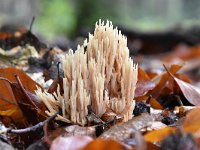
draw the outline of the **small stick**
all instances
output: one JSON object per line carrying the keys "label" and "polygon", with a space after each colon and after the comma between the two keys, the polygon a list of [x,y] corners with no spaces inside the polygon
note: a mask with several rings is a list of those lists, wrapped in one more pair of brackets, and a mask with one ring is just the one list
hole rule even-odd
{"label": "small stick", "polygon": [[55,118],[60,112],[61,111],[58,112],[55,114],[51,116],[42,122],[40,122],[37,124],[31,127],[30,127],[23,129],[9,129],[8,128],[7,133],[16,134],[21,134],[30,132],[34,132],[39,129],[41,128],[47,123],[54,119],[55,119]]}
{"label": "small stick", "polygon": [[88,123],[93,122],[96,124],[100,123],[104,124],[105,123],[100,117],[96,116],[95,112],[93,111],[90,105],[87,106],[88,112],[87,118],[88,122]]}
{"label": "small stick", "polygon": [[63,81],[60,75],[60,68],[59,68],[61,63],[59,62],[58,61],[57,66],[58,79],[58,83],[60,87],[60,92],[62,96],[64,92],[63,85]]}
{"label": "small stick", "polygon": [[7,81],[11,86],[12,83],[7,79],[3,77],[0,77],[0,81],[1,80]]}
{"label": "small stick", "polygon": [[149,104],[152,97],[152,95],[149,95],[149,96],[146,101],[147,104]]}
{"label": "small stick", "polygon": [[113,119],[108,121],[94,126],[94,127],[98,127],[102,126],[105,127],[103,126],[108,127],[109,124],[114,123],[112,124],[116,125],[116,119],[117,121],[116,117],[116,115]]}
{"label": "small stick", "polygon": [[177,100],[177,102],[178,102],[180,106],[184,106],[181,100],[180,96],[176,95],[175,96],[175,100]]}
{"label": "small stick", "polygon": [[35,20],[35,16],[32,17],[34,18],[32,18],[29,30],[29,32],[31,32],[33,24]]}
{"label": "small stick", "polygon": [[168,74],[174,79],[174,76],[168,69],[165,65],[164,63],[163,65]]}
{"label": "small stick", "polygon": [[60,69],[59,71],[60,62],[57,62],[57,72],[59,76],[60,74]]}
{"label": "small stick", "polygon": [[21,82],[21,80],[20,80],[18,75],[15,75],[15,77],[18,83],[20,88],[27,98],[30,103],[31,104],[36,108],[39,110],[40,110],[36,104],[32,101],[30,97],[25,90]]}
{"label": "small stick", "polygon": [[48,136],[48,123],[45,123],[43,127],[44,134],[43,141],[46,143],[50,146],[52,142],[51,141]]}

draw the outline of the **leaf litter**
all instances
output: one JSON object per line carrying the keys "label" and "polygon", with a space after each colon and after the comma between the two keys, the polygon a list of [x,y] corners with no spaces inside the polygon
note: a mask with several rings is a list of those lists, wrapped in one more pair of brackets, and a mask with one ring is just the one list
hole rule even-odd
{"label": "leaf litter", "polygon": [[[0,53],[1,61],[4,65],[0,70],[0,116],[1,126],[0,131],[1,135],[6,137],[6,141],[2,143],[8,142],[8,146],[18,148],[23,148],[28,147],[33,149],[40,145],[42,147],[46,149],[81,149],[85,150],[96,149],[111,149],[115,150],[128,149],[140,149],[144,150],[153,149],[153,150],[162,149],[168,145],[171,147],[179,147],[183,143],[190,143],[184,146],[198,149],[200,144],[200,125],[199,121],[200,89],[192,84],[198,81],[194,72],[200,64],[197,60],[200,57],[199,52],[199,46],[188,47],[188,46],[178,45],[175,49],[159,58],[160,66],[156,68],[150,68],[151,66],[143,61],[138,70],[138,80],[136,87],[134,99],[139,113],[132,112],[134,116],[128,121],[123,123],[123,116],[116,113],[111,109],[106,109],[105,113],[100,117],[88,106],[87,124],[83,126],[72,123],[61,122],[56,116],[48,117],[45,112],[48,110],[44,103],[37,98],[35,91],[39,87],[44,91],[43,87],[20,70],[29,64],[29,71],[36,65],[35,69],[39,72],[43,71],[46,80],[53,79],[52,85],[47,88],[49,93],[53,94],[60,88],[60,95],[64,94],[62,87],[63,82],[62,67],[56,66],[60,59],[59,55],[63,55],[66,53],[61,50],[55,49],[50,53],[50,48],[47,48],[29,29],[20,33],[19,38],[10,33],[0,33],[0,43],[5,43],[0,45]],[[12,68],[17,61],[12,61],[13,65],[4,62],[14,58],[17,53],[21,53],[23,49],[23,53],[20,57],[25,56],[26,62],[21,64],[22,58],[17,64],[17,68]],[[30,54],[26,52],[30,45],[33,50]],[[158,59],[158,57],[151,57],[152,61]],[[35,58],[30,57],[34,52]],[[165,63],[168,68],[161,65]],[[152,70],[157,68],[157,72]],[[144,60],[147,57],[142,56]],[[120,66],[116,61],[116,65]],[[38,134],[33,132],[38,131]]]}

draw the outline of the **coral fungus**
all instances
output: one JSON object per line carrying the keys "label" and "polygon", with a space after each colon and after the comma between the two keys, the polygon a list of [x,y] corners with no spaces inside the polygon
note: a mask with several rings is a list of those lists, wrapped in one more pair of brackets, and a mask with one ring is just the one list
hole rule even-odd
{"label": "coral fungus", "polygon": [[[104,26],[104,22],[99,21],[96,25],[94,35],[89,34],[89,39],[85,41],[83,46],[78,46],[77,50],[73,53],[71,49],[64,59],[62,63],[64,72],[63,85],[64,93],[62,96],[59,91],[60,87],[57,90],[53,95],[46,92],[42,92],[40,88],[36,92],[39,99],[43,101],[48,109],[47,114],[51,116],[57,111],[59,107],[62,108],[62,116],[58,116],[57,119],[67,122],[73,122],[82,125],[86,125],[86,117],[88,113],[87,106],[90,105],[97,116],[101,117],[106,111],[108,109],[112,110],[116,115],[123,116],[123,120],[126,121],[132,118],[132,114],[135,104],[133,99],[137,80],[137,74],[138,72],[137,67],[129,56],[129,50],[127,46],[127,40],[116,27],[114,29],[112,23],[108,21]],[[83,51],[85,47],[86,51]]]}

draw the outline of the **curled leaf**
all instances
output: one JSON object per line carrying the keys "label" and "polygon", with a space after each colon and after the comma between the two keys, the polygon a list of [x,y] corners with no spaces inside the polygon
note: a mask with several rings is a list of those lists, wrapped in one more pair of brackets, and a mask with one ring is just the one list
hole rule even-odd
{"label": "curled leaf", "polygon": [[[166,89],[167,86],[167,89],[173,90],[173,82],[169,82],[170,79],[171,81],[171,79],[170,75],[166,72],[165,71],[162,75],[158,76],[157,76],[153,79],[151,80],[154,82],[158,82],[153,90],[149,91],[148,94],[151,95],[153,96],[151,97],[157,98],[161,95],[164,89]],[[172,65],[169,69],[169,71],[173,74],[174,74],[179,70],[182,68],[182,64],[178,65],[180,64],[175,64],[177,65]]]}
{"label": "curled leaf", "polygon": [[27,123],[26,119],[25,119],[23,114],[21,110],[18,105],[16,100],[9,82],[6,80],[0,80],[0,112],[1,120],[6,126],[10,126],[11,123],[14,123],[17,127],[21,128],[26,127]]}
{"label": "curled leaf", "polygon": [[183,94],[188,101],[192,104],[198,106],[200,105],[200,90],[199,88],[192,85],[191,84],[179,79],[173,75],[170,71],[171,70],[168,70],[165,66],[165,68],[169,74],[176,82],[180,88]]}
{"label": "curled leaf", "polygon": [[17,69],[11,68],[8,68],[4,69],[0,69],[0,109],[2,120],[5,124],[9,126],[11,122],[15,124],[17,126],[15,127],[23,128],[28,126],[27,120],[30,124],[35,124],[39,122],[44,120],[46,116],[45,113],[46,108],[44,104],[40,101],[38,101],[38,100],[34,94],[34,90],[36,89],[36,85],[41,86],[38,84],[25,74],[24,72]]}

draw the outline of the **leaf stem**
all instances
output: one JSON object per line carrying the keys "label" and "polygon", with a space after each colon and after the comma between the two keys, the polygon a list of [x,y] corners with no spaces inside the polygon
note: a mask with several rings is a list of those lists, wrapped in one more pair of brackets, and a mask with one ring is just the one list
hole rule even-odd
{"label": "leaf stem", "polygon": [[32,101],[30,97],[25,90],[18,75],[15,75],[15,77],[17,81],[17,83],[18,83],[20,88],[27,98],[30,103],[31,104],[36,108],[39,110],[40,110],[36,104]]}

